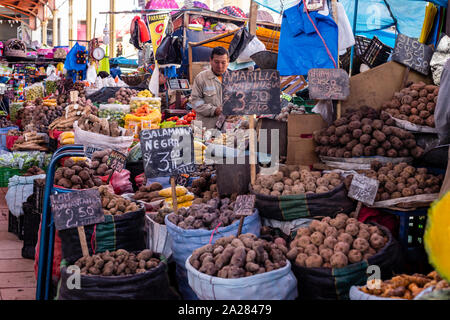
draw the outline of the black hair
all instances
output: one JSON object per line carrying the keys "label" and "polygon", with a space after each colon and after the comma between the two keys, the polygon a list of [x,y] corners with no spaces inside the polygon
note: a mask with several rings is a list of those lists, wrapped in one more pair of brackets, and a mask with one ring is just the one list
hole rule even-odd
{"label": "black hair", "polygon": [[229,55],[228,50],[221,46],[216,46],[218,47],[213,48],[210,58],[213,59],[214,57],[214,55],[222,56],[223,55],[227,55],[229,58]]}

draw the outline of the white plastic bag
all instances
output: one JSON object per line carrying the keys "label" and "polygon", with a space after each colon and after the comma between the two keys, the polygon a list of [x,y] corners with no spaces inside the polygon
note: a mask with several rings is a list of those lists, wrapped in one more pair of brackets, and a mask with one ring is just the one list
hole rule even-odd
{"label": "white plastic bag", "polygon": [[97,76],[97,74],[96,69],[94,64],[90,64],[87,70],[86,77],[86,81],[92,84],[96,82]]}
{"label": "white plastic bag", "polygon": [[200,300],[294,300],[298,295],[297,284],[297,280],[292,271],[290,262],[287,259],[287,264],[285,267],[268,272],[247,277],[232,279],[226,279],[218,277],[214,277],[200,272],[191,266],[189,262],[190,256],[186,260],[186,267],[189,284]]}
{"label": "white plastic bag", "polygon": [[248,44],[241,53],[236,60],[237,63],[252,62],[253,60],[249,57],[254,54],[258,52],[266,50],[264,43],[263,43],[255,36]]}
{"label": "white plastic bag", "polygon": [[[111,149],[116,150],[124,154],[128,154],[128,149],[133,142],[134,136],[125,136],[113,137],[104,135],[82,130],[78,126],[78,121],[75,121],[73,125],[74,131],[75,140],[75,144],[82,144],[86,147],[98,148],[102,150],[107,149]],[[120,128],[121,132],[127,131],[124,128]]]}
{"label": "white plastic bag", "polygon": [[170,234],[168,233],[166,225],[157,223],[148,216],[150,215],[146,215],[146,227],[148,234],[148,248],[155,252],[161,253],[166,257],[172,256],[172,252]]}
{"label": "white plastic bag", "polygon": [[14,176],[9,179],[8,190],[5,198],[8,206],[9,211],[15,216],[18,217],[23,214],[23,203],[26,202],[28,197],[33,194],[33,185],[35,179],[45,179],[46,175],[42,173],[41,175],[27,176]]}

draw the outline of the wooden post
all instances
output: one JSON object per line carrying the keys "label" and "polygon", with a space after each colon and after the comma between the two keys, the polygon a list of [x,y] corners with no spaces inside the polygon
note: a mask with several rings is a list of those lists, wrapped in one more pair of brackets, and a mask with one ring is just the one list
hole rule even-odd
{"label": "wooden post", "polygon": [[356,215],[356,220],[362,207],[362,202],[358,201],[357,206],[355,211]]}
{"label": "wooden post", "polygon": [[54,10],[52,10],[52,19],[53,17],[52,24],[52,37],[53,41],[52,46],[57,46],[59,45],[59,41],[58,22],[58,10],[56,9]]}
{"label": "wooden post", "polygon": [[86,0],[86,39],[87,41],[91,40],[92,34],[92,0]]}
{"label": "wooden post", "polygon": [[[73,0],[69,0],[69,39],[72,40],[77,40],[77,37],[75,37],[74,32],[73,5]],[[69,47],[72,48],[74,44],[74,41],[69,41]]]}
{"label": "wooden post", "polygon": [[77,228],[78,230],[79,237],[82,250],[82,253],[84,257],[89,256],[89,252],[87,244],[86,237],[85,233],[84,226],[81,226]]}
{"label": "wooden post", "polygon": [[250,131],[249,138],[250,158],[249,156],[250,162],[250,166],[251,172],[250,170],[251,178],[251,184],[254,185],[256,178],[256,149],[255,122],[255,115],[250,115],[249,127]]}
{"label": "wooden post", "polygon": [[258,4],[252,0],[250,5],[249,20],[249,30],[250,34],[255,35],[256,33],[257,12],[258,8]]}
{"label": "wooden post", "polygon": [[[109,56],[110,58],[114,58],[115,56],[116,38],[116,34],[115,27],[116,29],[115,22],[115,16],[114,14],[110,14],[110,49]],[[110,0],[110,10],[111,12],[115,12],[115,0]]]}
{"label": "wooden post", "polygon": [[238,230],[237,236],[239,236],[241,234],[244,222],[245,216],[241,216],[239,225]]}
{"label": "wooden post", "polygon": [[172,200],[172,203],[175,214],[178,214],[178,209],[176,189],[175,178],[173,175],[170,179],[171,181]]}
{"label": "wooden post", "polygon": [[[332,6],[333,20],[334,20],[336,24],[338,24],[337,7],[337,0],[332,0]],[[337,119],[341,118],[342,110],[342,108],[341,101],[338,101],[337,106],[337,114],[336,112]],[[339,57],[338,55],[338,59],[336,62],[337,64],[337,68],[339,68]],[[339,42],[338,44],[338,49],[339,47]],[[349,76],[351,76],[350,74]]]}
{"label": "wooden post", "polygon": [[43,45],[47,45],[47,31],[48,21],[49,20],[45,19],[41,22],[41,29],[42,43]]}

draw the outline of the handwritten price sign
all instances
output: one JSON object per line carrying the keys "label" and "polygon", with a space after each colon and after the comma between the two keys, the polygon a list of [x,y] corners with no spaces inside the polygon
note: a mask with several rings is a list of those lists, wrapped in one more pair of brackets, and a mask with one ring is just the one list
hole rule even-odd
{"label": "handwritten price sign", "polygon": [[346,100],[350,93],[349,76],[345,70],[341,69],[311,69],[308,73],[309,91],[310,99],[317,99],[321,100],[325,99],[338,100]]}
{"label": "handwritten price sign", "polygon": [[361,202],[368,205],[373,205],[378,189],[379,185],[379,181],[367,177],[356,173],[353,177],[349,190],[348,195],[351,198]]}
{"label": "handwritten price sign", "polygon": [[393,60],[398,62],[412,69],[425,75],[428,75],[430,68],[430,63],[433,53],[433,49],[430,47],[423,44],[412,38],[406,36],[400,33],[397,38],[392,57]]}

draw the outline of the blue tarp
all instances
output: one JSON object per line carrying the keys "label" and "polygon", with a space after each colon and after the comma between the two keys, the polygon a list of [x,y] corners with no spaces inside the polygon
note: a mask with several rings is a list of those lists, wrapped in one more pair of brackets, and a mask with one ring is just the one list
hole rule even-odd
{"label": "blue tarp", "polygon": [[[395,24],[395,22],[390,13],[387,4],[389,5],[392,14],[397,21],[397,31],[408,36],[418,38],[420,35],[425,13],[426,1],[422,0],[359,0],[358,13],[356,33],[385,29]],[[274,11],[279,13],[299,3],[299,0],[256,0],[257,3]],[[355,0],[340,0],[344,7],[352,25],[353,23]],[[429,2],[432,2],[443,7],[447,7],[447,0],[433,0]]]}

